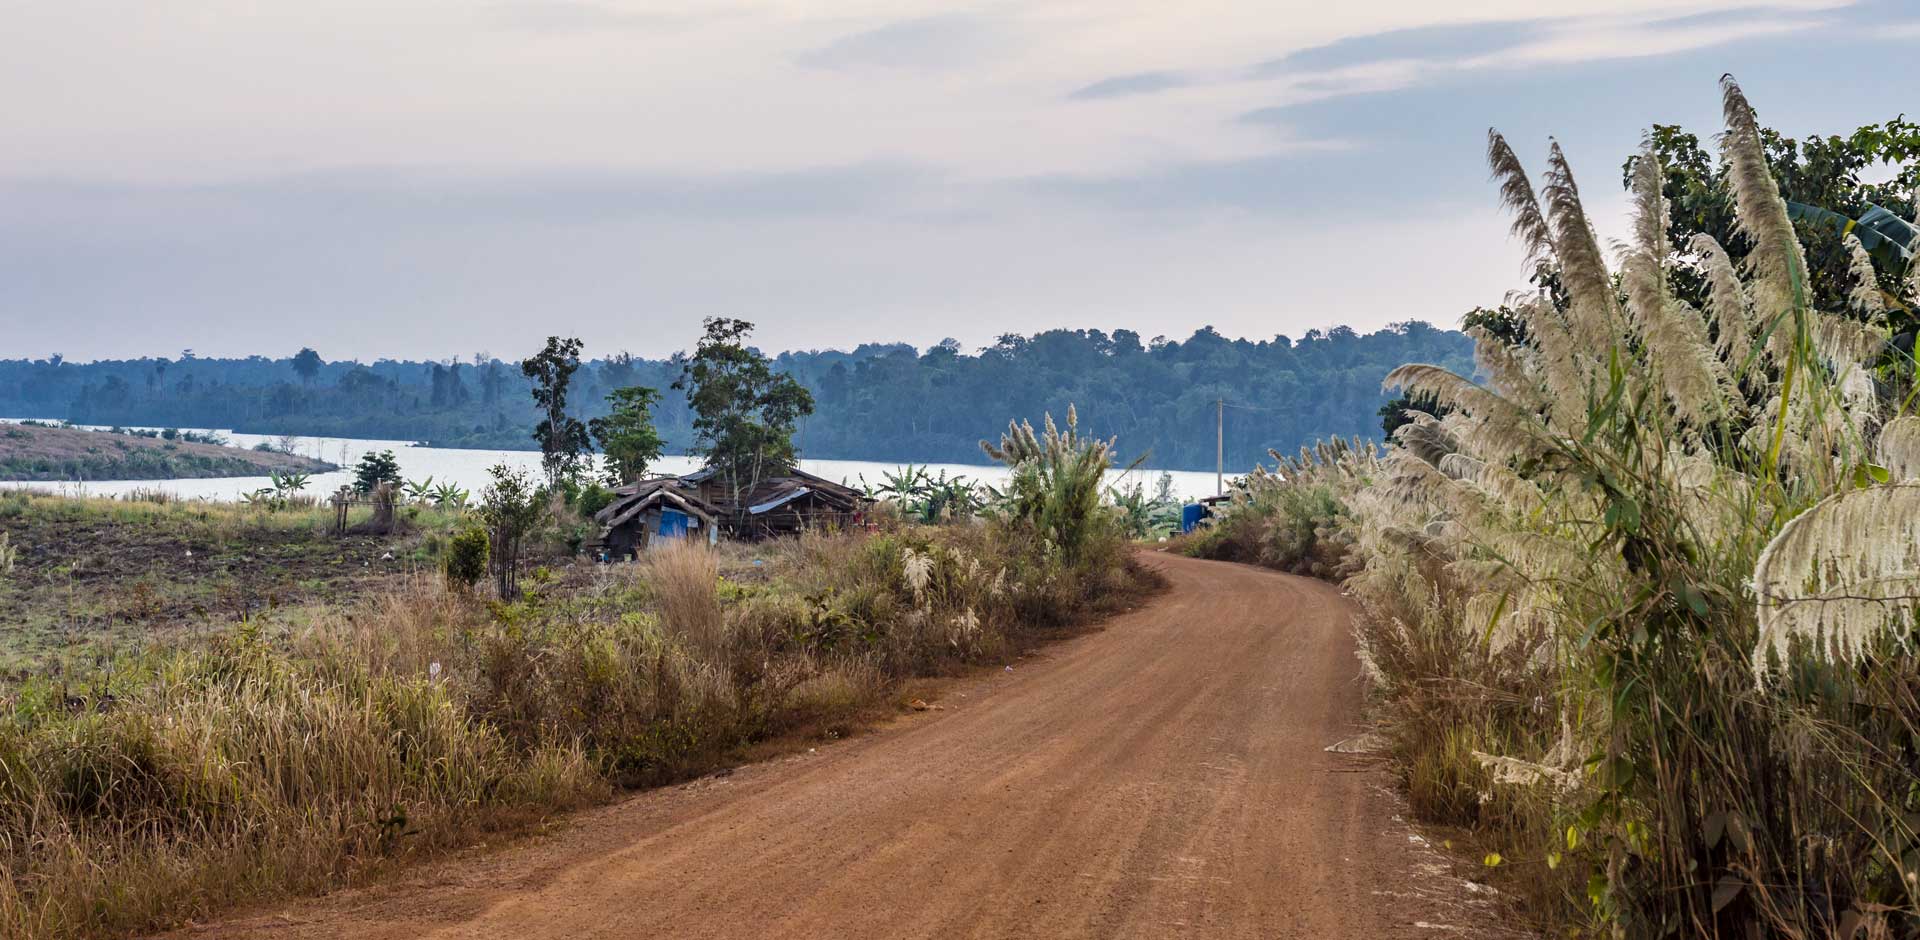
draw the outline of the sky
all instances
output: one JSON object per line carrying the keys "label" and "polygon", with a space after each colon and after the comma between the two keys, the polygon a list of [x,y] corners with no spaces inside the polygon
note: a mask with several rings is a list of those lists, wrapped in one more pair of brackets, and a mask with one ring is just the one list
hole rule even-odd
{"label": "sky", "polygon": [[553,333],[582,337],[590,354],[662,355],[691,346],[706,315],[747,318],[769,351],[957,338],[970,350],[1002,334],[1071,326],[1181,337],[1204,325],[1258,339],[1347,323],[1364,331],[1409,318],[1456,326],[1461,313],[1524,285],[1523,266],[1483,164],[1486,129],[1498,127],[1537,170],[1551,135],[1565,146],[1604,237],[1625,233],[1618,167],[1653,122],[1718,131],[1718,76],[1735,73],[1767,123],[1791,134],[1845,132],[1915,105],[1907,85],[1866,64],[1902,61],[1920,35],[1920,1],[1486,0],[1468,1],[1030,0],[962,5],[911,0],[711,0],[333,0],[315,5],[251,0],[0,0],[0,115],[0,358],[285,354],[310,345],[328,359],[521,357]]}

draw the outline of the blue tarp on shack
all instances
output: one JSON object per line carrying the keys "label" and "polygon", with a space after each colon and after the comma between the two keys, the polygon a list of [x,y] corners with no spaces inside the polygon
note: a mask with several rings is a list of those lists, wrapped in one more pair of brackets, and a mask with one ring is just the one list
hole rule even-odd
{"label": "blue tarp on shack", "polygon": [[660,520],[657,532],[659,536],[670,538],[684,538],[688,530],[690,517],[686,513],[670,509],[663,509],[660,514]]}
{"label": "blue tarp on shack", "polygon": [[1182,505],[1181,516],[1181,533],[1191,532],[1207,514],[1206,507],[1198,503]]}

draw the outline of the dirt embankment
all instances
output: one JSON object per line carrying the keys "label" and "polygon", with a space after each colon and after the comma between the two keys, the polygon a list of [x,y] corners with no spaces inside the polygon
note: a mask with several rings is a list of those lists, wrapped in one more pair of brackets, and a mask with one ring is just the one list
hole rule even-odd
{"label": "dirt embankment", "polygon": [[1173,586],[1147,606],[1004,671],[956,685],[929,710],[883,732],[631,799],[581,816],[540,841],[490,853],[477,851],[384,884],[186,932],[214,938],[435,937],[582,940],[634,937],[1403,937],[1494,936],[1492,903],[1401,821],[1402,809],[1379,762],[1325,748],[1360,731],[1360,693],[1346,601],[1328,585],[1248,567],[1153,555]]}
{"label": "dirt embankment", "polygon": [[92,481],[264,476],[271,471],[311,473],[335,469],[334,465],[301,456],[200,443],[63,427],[10,424],[0,425],[0,481]]}

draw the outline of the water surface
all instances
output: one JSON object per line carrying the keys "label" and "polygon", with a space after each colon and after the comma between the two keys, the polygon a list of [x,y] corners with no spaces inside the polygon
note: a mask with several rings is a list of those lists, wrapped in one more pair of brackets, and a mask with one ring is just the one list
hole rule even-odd
{"label": "water surface", "polygon": [[[312,476],[305,492],[323,496],[354,480],[350,467],[366,453],[392,449],[405,480],[418,481],[431,477],[435,484],[450,482],[469,491],[475,500],[489,479],[488,469],[501,463],[540,475],[539,452],[428,447],[413,442],[300,436],[293,443],[293,452],[341,465],[344,469]],[[119,496],[139,490],[160,490],[185,499],[237,501],[243,494],[272,485],[265,476],[162,480],[63,482],[53,481],[3,482],[0,487],[17,487],[76,495]],[[863,480],[877,486],[888,472],[898,471],[905,462],[804,459],[799,464],[806,472],[858,488]],[[963,476],[975,482],[1003,484],[1009,475],[1005,467],[991,465],[932,464],[929,472]],[[1215,493],[1215,474],[1189,471],[1172,471],[1174,493],[1185,500]],[[1138,469],[1129,472],[1109,471],[1109,483],[1128,487],[1141,481],[1151,492],[1162,471]],[[658,473],[682,474],[700,468],[699,458],[669,455],[653,465]],[[281,437],[218,430],[233,446],[251,448],[260,443],[280,443]]]}

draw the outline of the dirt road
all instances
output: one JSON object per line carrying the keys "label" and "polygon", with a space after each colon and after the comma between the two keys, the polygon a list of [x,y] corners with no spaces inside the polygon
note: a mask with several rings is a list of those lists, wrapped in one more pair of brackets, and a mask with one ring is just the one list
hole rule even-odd
{"label": "dirt road", "polygon": [[285,938],[739,938],[1159,937],[1362,938],[1480,936],[1469,924],[1488,915],[1432,849],[1407,831],[1378,762],[1323,750],[1359,731],[1360,694],[1346,602],[1328,585],[1246,567],[1152,555],[1173,586],[1140,610],[943,695],[941,706],[882,732],[686,785],[643,794],[579,817],[559,833],[528,845],[424,868],[405,880],[193,931],[193,936]]}

